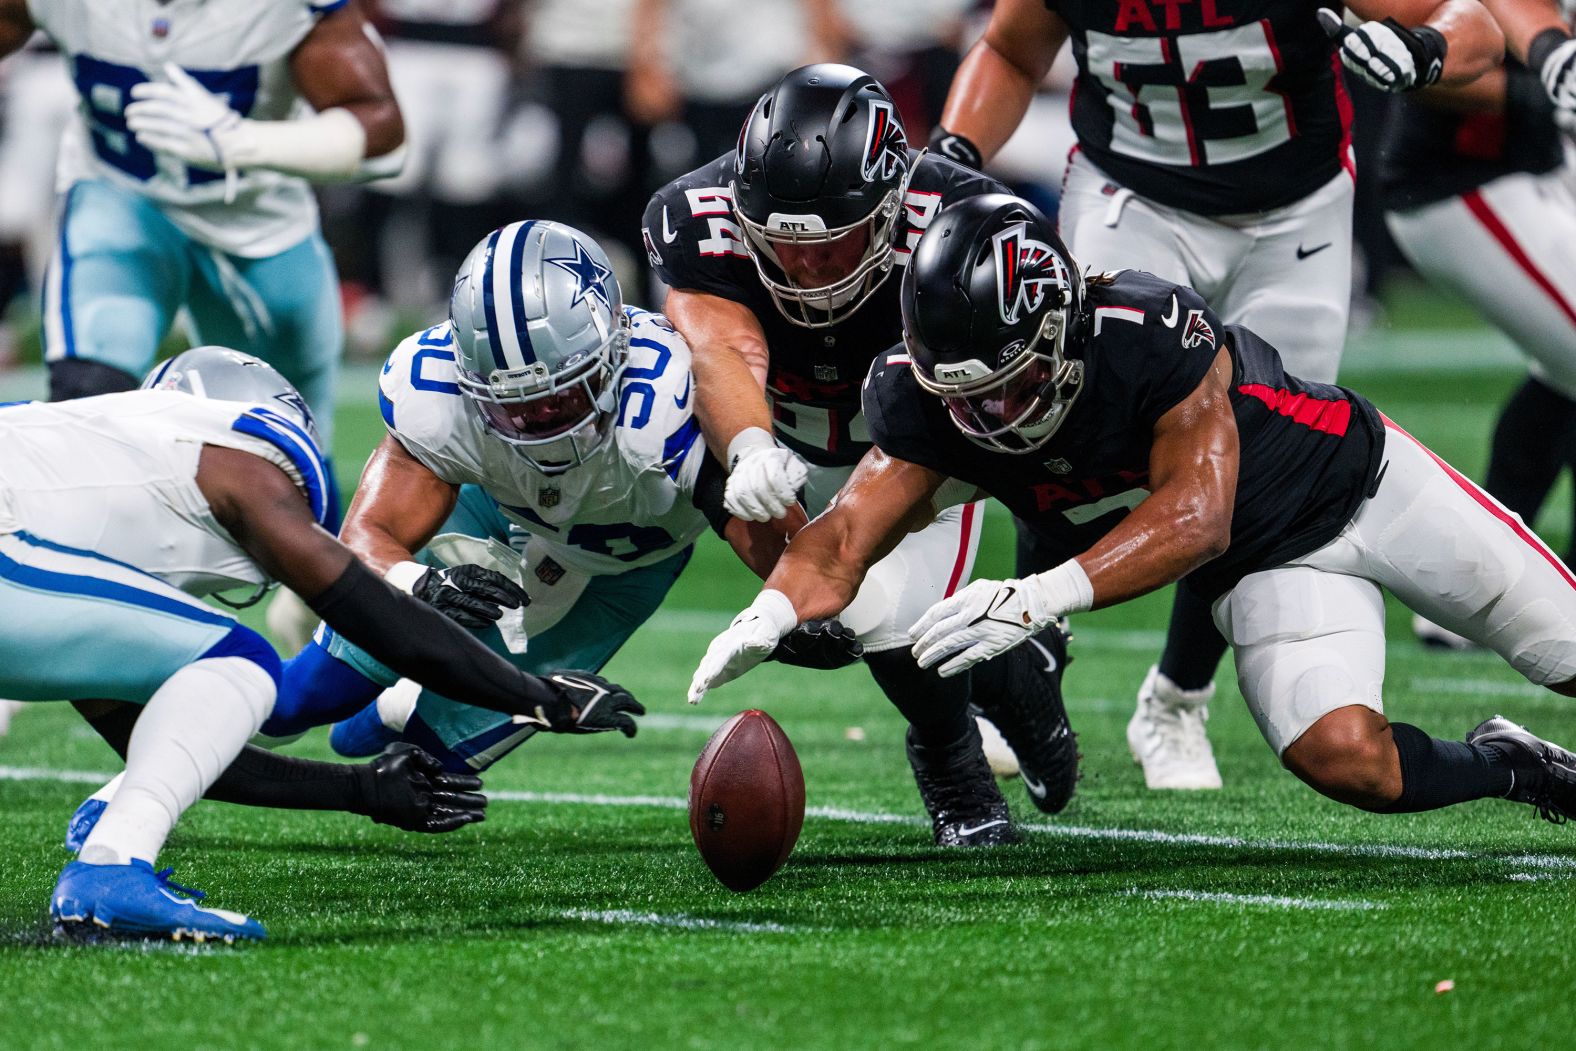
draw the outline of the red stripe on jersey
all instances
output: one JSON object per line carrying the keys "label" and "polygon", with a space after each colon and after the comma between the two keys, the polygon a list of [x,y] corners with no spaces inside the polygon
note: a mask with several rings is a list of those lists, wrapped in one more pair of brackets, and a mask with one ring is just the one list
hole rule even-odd
{"label": "red stripe on jersey", "polygon": [[1341,128],[1341,140],[1339,146],[1339,158],[1341,165],[1355,181],[1356,175],[1352,147],[1353,107],[1345,86],[1343,69],[1337,48],[1331,55],[1330,60],[1334,74],[1335,100]]}
{"label": "red stripe on jersey", "polygon": [[1245,384],[1238,387],[1239,393],[1256,398],[1273,411],[1311,429],[1340,437],[1346,434],[1351,414],[1351,404],[1347,401],[1314,398],[1305,393],[1293,393],[1286,389],[1259,384]]}
{"label": "red stripe on jersey", "polygon": [[[1277,79],[1284,71],[1285,67],[1279,47],[1275,37],[1272,25],[1269,19],[1261,19],[1259,23],[1262,29],[1267,44],[1271,52],[1276,69]],[[1288,132],[1291,137],[1295,137],[1297,133],[1295,117],[1291,100],[1289,96],[1282,94]]]}
{"label": "red stripe on jersey", "polygon": [[1576,590],[1576,579],[1560,559],[1517,518],[1489,495],[1403,429],[1381,414],[1386,429],[1409,440],[1425,453],[1464,491],[1494,517],[1508,527],[1519,538],[1549,563],[1569,586]]}
{"label": "red stripe on jersey", "polygon": [[1499,243],[1525,273],[1551,298],[1567,319],[1576,325],[1576,311],[1524,250],[1478,190],[1474,190],[1462,195],[1462,200],[1473,215]]}
{"label": "red stripe on jersey", "polygon": [[979,504],[974,502],[964,505],[961,521],[961,534],[960,543],[954,566],[951,573],[944,597],[951,597],[957,589],[968,561],[972,543]]}

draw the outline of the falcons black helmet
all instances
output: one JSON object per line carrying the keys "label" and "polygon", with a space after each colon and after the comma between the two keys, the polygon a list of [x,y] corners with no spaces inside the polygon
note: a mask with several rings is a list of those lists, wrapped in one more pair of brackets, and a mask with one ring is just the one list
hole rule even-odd
{"label": "falcons black helmet", "polygon": [[737,149],[732,194],[735,216],[743,231],[745,246],[780,312],[792,323],[814,328],[834,324],[852,314],[886,279],[892,266],[896,222],[912,168],[906,137],[892,98],[874,78],[851,66],[817,63],[791,71],[759,99],[743,127]]}
{"label": "falcons black helmet", "polygon": [[968,198],[941,211],[920,240],[902,278],[901,305],[905,339],[919,386],[943,399],[957,428],[973,442],[1000,452],[1025,453],[1043,446],[1063,423],[1083,387],[1084,282],[1050,220],[1028,202],[1004,193]]}

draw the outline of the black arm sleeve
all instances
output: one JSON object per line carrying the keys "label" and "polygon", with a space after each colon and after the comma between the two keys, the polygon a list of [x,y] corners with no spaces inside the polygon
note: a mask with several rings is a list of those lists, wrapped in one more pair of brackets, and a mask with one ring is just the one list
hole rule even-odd
{"label": "black arm sleeve", "polygon": [[727,474],[718,460],[707,450],[702,462],[692,494],[692,503],[705,517],[716,534],[725,538],[725,529],[732,516],[727,511],[724,505],[724,498]]}
{"label": "black arm sleeve", "polygon": [[[248,745],[206,793],[205,799],[251,806],[288,809],[338,811],[366,815],[369,811],[357,765],[330,763],[289,757]],[[132,730],[141,712],[139,705],[119,704],[106,714],[89,718],[90,725],[124,760]]]}
{"label": "black arm sleeve", "polygon": [[326,591],[307,603],[330,627],[400,675],[412,679],[446,697],[505,714],[534,714],[538,706],[556,703],[557,695],[536,677],[518,670],[436,609],[394,589],[357,560],[353,559],[338,579]]}

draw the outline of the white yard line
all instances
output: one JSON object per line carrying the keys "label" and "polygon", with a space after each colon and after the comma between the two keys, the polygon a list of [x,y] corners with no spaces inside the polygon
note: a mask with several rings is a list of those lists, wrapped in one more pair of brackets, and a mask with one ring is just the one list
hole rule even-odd
{"label": "white yard line", "polygon": [[1449,678],[1413,678],[1407,684],[1409,689],[1424,694],[1440,694],[1490,698],[1545,699],[1562,704],[1570,702],[1539,686],[1523,681],[1474,678],[1469,679]]}
{"label": "white yard line", "polygon": [[566,910],[557,914],[563,918],[603,924],[666,927],[686,930],[717,931],[740,933],[791,933],[806,929],[767,922],[724,920],[678,914],[665,914],[638,912],[631,910]]}
{"label": "white yard line", "polygon": [[1251,895],[1178,889],[1142,890],[1135,888],[1127,892],[1133,896],[1154,899],[1168,899],[1245,906],[1255,906],[1307,910],[1323,910],[1360,911],[1387,908],[1384,903],[1350,899],[1317,899],[1264,895]]}
{"label": "white yard line", "polygon": [[[1483,860],[1509,865],[1518,869],[1576,870],[1576,856],[1539,854],[1503,855],[1456,849],[1429,848],[1388,844],[1368,844],[1249,838],[1209,834],[1179,833],[1153,829],[1119,829],[1034,822],[1018,824],[1021,830],[1060,838],[1284,852],[1305,852],[1405,860]],[[494,802],[621,807],[641,807],[678,810],[687,809],[687,799],[677,796],[621,795],[498,790],[487,793]],[[806,808],[807,817],[854,824],[923,826],[929,822],[918,814],[896,814],[820,806]],[[0,766],[0,781],[47,781],[99,785],[111,778],[111,773]]]}

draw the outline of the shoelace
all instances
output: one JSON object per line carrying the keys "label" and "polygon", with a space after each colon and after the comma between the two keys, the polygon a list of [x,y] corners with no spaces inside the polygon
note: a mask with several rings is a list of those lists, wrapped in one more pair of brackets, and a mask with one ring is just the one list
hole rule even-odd
{"label": "shoelace", "polygon": [[167,867],[155,873],[155,878],[161,885],[189,896],[195,900],[200,900],[206,897],[205,892],[175,883],[170,878],[173,873],[173,867]]}
{"label": "shoelace", "polygon": [[1151,705],[1148,714],[1155,735],[1168,749],[1189,760],[1196,760],[1203,757],[1208,744],[1203,713],[1206,709],[1182,709]]}

